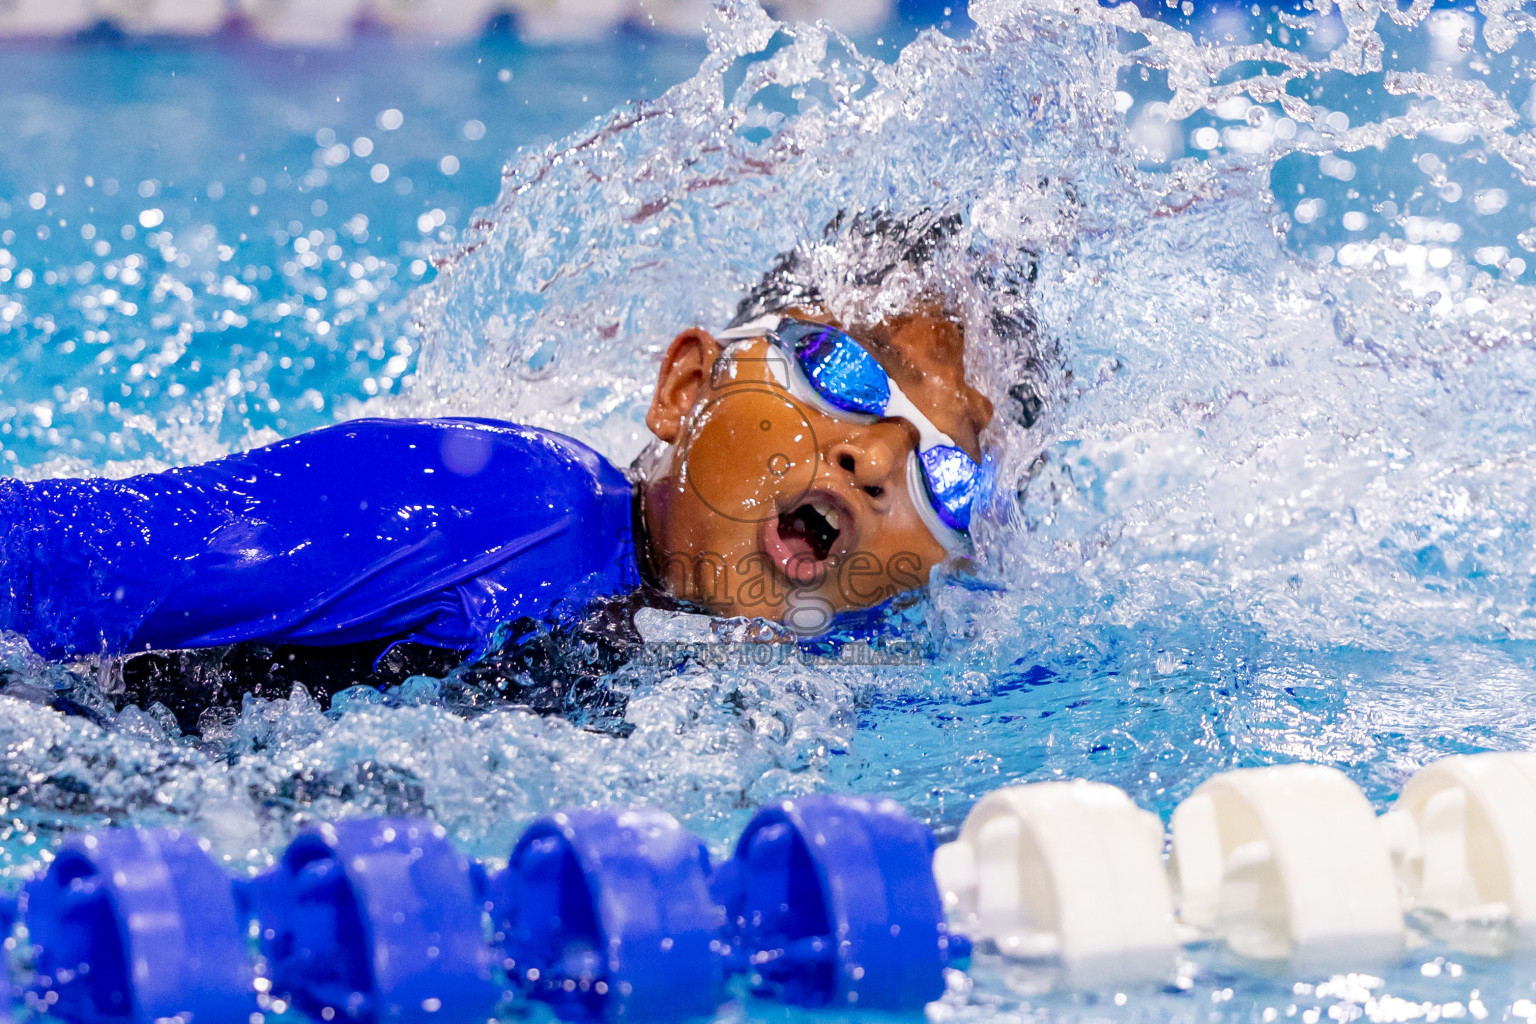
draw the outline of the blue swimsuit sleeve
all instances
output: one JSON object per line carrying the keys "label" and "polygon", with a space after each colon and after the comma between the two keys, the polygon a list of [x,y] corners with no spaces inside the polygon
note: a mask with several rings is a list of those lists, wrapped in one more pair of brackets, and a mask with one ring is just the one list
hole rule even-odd
{"label": "blue swimsuit sleeve", "polygon": [[636,585],[629,483],[619,471],[586,446],[556,433],[485,420],[358,420],[206,464],[121,480],[0,481],[0,628],[23,633],[37,652],[49,657],[212,646],[248,641],[323,645],[393,638],[482,653],[501,623],[522,616],[547,616],[563,601],[577,603]]}

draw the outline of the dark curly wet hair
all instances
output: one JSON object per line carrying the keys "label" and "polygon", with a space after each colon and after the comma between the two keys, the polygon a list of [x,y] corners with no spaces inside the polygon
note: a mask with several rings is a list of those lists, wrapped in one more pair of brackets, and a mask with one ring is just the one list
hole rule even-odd
{"label": "dark curly wet hair", "polygon": [[[779,254],[757,284],[740,300],[729,328],[789,307],[824,304],[826,282],[811,254],[829,248],[834,251],[837,283],[860,287],[879,287],[896,271],[923,271],[946,249],[959,244],[964,218],[957,212],[940,212],[926,208],[905,216],[882,210],[841,211],[826,224],[822,238]],[[1007,262],[969,260],[976,282],[988,300],[988,321],[1000,340],[1030,354],[1024,361],[1025,377],[1006,388],[1012,418],[1027,428],[1038,420],[1044,407],[1043,369],[1038,358],[1037,329],[1028,301],[1037,273],[1036,255],[1026,250]],[[942,303],[946,296],[936,293],[931,296]]]}

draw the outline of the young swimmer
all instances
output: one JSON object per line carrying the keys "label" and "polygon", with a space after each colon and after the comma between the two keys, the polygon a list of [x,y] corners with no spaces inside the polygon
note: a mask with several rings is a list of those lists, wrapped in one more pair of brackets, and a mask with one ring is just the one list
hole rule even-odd
{"label": "young swimmer", "polygon": [[[122,656],[126,695],[137,703],[164,702],[190,730],[208,709],[238,702],[240,692],[283,696],[294,682],[331,693],[359,682],[385,686],[417,673],[450,673],[549,712],[604,704],[600,679],[624,662],[635,644],[629,613],[642,604],[696,606],[718,615],[760,616],[815,633],[839,612],[867,608],[925,584],[933,565],[966,548],[971,509],[989,480],[979,436],[992,417],[992,404],[964,380],[962,330],[944,310],[924,300],[893,314],[840,324],[790,254],[781,259],[723,332],[684,329],[665,352],[646,423],[659,440],[627,476],[578,441],[551,432],[489,420],[357,420],[202,465],[120,480],[0,480],[0,628],[22,634],[43,657]],[[880,275],[918,268],[955,222],[924,215],[903,221],[878,217],[835,222],[828,234],[875,239]]]}

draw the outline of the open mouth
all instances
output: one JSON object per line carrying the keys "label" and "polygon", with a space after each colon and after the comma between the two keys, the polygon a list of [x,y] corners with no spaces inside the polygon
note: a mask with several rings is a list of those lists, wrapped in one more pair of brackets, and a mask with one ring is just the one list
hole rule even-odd
{"label": "open mouth", "polygon": [[817,498],[804,502],[778,516],[778,537],[793,558],[808,559],[816,562],[825,561],[840,533],[840,512],[824,499]]}
{"label": "open mouth", "polygon": [[760,537],[761,550],[795,587],[818,587],[825,580],[834,560],[839,560],[858,545],[859,525],[854,509],[834,492],[818,490],[797,496],[797,503],[762,523]]}

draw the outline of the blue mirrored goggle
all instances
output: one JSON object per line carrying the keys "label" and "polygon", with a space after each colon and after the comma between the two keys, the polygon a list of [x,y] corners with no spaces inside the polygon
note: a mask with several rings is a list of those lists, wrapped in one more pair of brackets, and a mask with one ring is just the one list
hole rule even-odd
{"label": "blue mirrored goggle", "polygon": [[920,515],[935,537],[951,551],[967,545],[973,508],[990,487],[993,467],[989,455],[979,464],[920,411],[859,341],[833,326],[774,315],[719,333],[718,341],[763,337],[792,357],[790,380],[779,382],[828,414],[859,419],[902,418],[919,430],[919,444],[908,464],[908,486]]}

